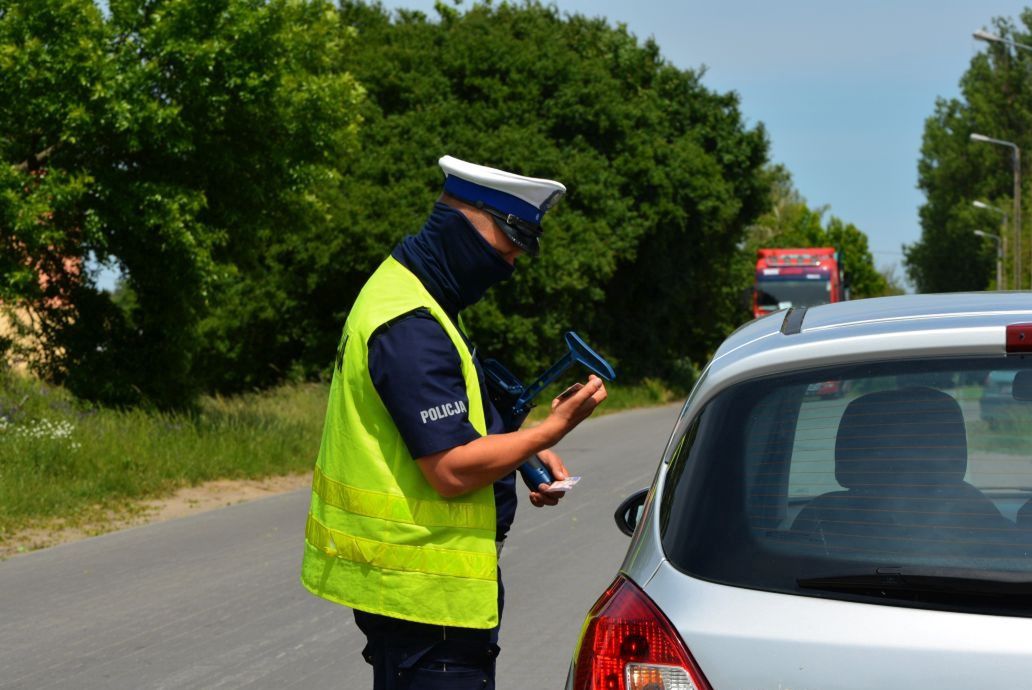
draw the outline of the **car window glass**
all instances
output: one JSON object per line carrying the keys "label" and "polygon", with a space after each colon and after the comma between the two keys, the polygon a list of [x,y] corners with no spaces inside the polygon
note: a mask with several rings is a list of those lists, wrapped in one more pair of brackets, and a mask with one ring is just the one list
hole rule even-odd
{"label": "car window glass", "polygon": [[[763,379],[732,387],[711,401],[691,449],[692,472],[669,477],[664,499],[664,546],[673,563],[713,580],[800,593],[799,582],[833,573],[868,573],[901,568],[977,571],[980,578],[1032,577],[1032,402],[1016,399],[1010,389],[1018,370],[1031,368],[1027,361],[1002,358],[914,361],[825,369]],[[710,525],[703,535],[690,525]]]}
{"label": "car window glass", "polygon": [[842,416],[848,403],[861,394],[894,389],[900,382],[897,376],[872,377],[856,379],[832,379],[800,385],[802,396],[796,434],[790,462],[789,497],[812,497],[826,492],[844,489],[835,477],[835,442]]}

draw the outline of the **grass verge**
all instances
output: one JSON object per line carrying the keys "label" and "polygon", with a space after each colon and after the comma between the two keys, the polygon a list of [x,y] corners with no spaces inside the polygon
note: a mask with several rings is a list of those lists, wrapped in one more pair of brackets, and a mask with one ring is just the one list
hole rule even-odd
{"label": "grass verge", "polygon": [[[265,392],[227,398],[207,397],[200,400],[197,410],[189,414],[96,408],[84,405],[63,390],[32,379],[0,374],[0,544],[22,530],[104,524],[133,514],[143,500],[165,497],[180,488],[218,479],[254,479],[311,471],[321,437],[328,387],[322,384],[291,384]],[[659,382],[650,380],[634,386],[610,386],[610,396],[599,413],[667,403],[678,398]],[[542,394],[543,403],[532,410],[531,421],[543,419],[549,408],[548,402],[561,388]]]}
{"label": "grass verge", "polygon": [[217,479],[259,478],[311,469],[318,447],[326,401],[326,386],[312,384],[284,386],[265,393],[226,398],[203,398],[193,414],[173,414],[134,410],[99,409],[83,406],[64,391],[30,379],[5,378],[0,387],[0,542],[17,531],[57,520],[66,528],[131,514],[137,501],[167,495],[175,489]]}

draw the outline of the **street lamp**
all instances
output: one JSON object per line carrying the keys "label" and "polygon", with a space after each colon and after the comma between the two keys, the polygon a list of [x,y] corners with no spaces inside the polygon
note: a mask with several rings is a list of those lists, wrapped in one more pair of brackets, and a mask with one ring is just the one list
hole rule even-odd
{"label": "street lamp", "polygon": [[[971,204],[977,208],[994,212],[1002,216],[1002,221],[1000,237],[1001,237],[1001,244],[1000,249],[1001,258],[1007,254],[1007,241],[1006,232],[1008,225],[1008,214],[1006,210],[998,207],[992,206],[980,200],[975,200]],[[1006,285],[1002,281],[1002,274],[998,278],[998,289],[1002,290],[1006,289]]]}
{"label": "street lamp", "polygon": [[997,257],[996,272],[997,278],[996,280],[997,290],[1002,290],[1003,262],[1002,240],[1001,236],[985,232],[981,230],[974,230],[973,232],[976,236],[983,237],[988,237],[994,239],[997,245]]}
{"label": "street lamp", "polygon": [[1020,195],[1021,191],[1020,174],[1020,149],[1015,143],[992,138],[978,133],[970,133],[970,141],[986,143],[1009,147],[1012,151],[1013,175],[1014,184],[1013,203],[1015,273],[1016,277],[1014,289],[1020,290],[1022,281],[1021,263],[1022,259],[1021,214]]}
{"label": "street lamp", "polygon": [[973,37],[978,40],[989,42],[995,42],[1004,44],[1018,48],[1032,51],[1032,46],[1013,41],[988,32],[984,30],[978,30],[973,33]]}

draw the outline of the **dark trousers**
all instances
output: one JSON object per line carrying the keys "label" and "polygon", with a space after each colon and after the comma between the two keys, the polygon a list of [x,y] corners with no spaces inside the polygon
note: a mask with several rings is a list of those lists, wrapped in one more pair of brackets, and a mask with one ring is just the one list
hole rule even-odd
{"label": "dark trousers", "polygon": [[[498,642],[499,627],[488,629],[474,629],[422,624],[354,610],[356,623],[366,636],[367,643],[362,653],[366,661],[373,666],[374,690],[495,690],[495,661],[499,651]],[[499,577],[499,618],[502,610],[504,591]]]}

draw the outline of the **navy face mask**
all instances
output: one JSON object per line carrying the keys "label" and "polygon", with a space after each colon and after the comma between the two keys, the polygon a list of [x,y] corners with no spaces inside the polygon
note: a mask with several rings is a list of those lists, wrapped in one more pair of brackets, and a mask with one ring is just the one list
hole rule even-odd
{"label": "navy face mask", "polygon": [[461,212],[443,203],[438,202],[420,233],[403,239],[395,248],[392,255],[419,277],[432,296],[449,312],[453,314],[479,301],[489,288],[511,276],[515,269],[481,235]]}

